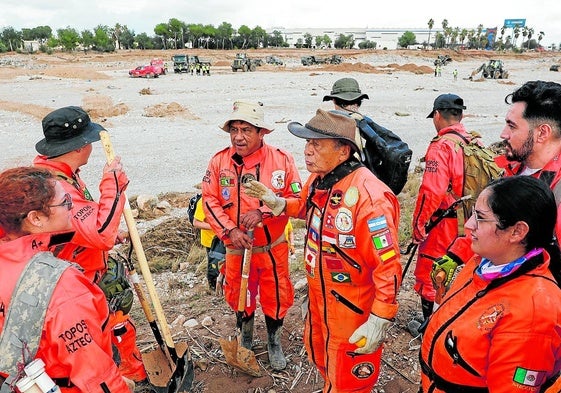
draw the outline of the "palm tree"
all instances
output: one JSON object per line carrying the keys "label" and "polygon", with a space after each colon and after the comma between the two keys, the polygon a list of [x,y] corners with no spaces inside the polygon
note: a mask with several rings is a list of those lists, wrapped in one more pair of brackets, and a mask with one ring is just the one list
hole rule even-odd
{"label": "palm tree", "polygon": [[527,30],[528,34],[527,48],[529,51],[530,47],[530,41],[534,33],[534,29],[532,28],[530,28]]}
{"label": "palm tree", "polygon": [[430,41],[431,31],[434,25],[434,21],[431,17],[431,19],[429,19],[428,24],[429,31],[428,42],[429,48],[430,46]]}
{"label": "palm tree", "polygon": [[447,31],[448,25],[449,23],[447,19],[444,19],[442,22],[443,33],[444,37],[444,42],[446,45],[447,39],[446,41],[447,35]]}
{"label": "palm tree", "polygon": [[522,29],[522,33],[523,39],[521,44],[521,48],[522,50],[523,43],[528,34],[528,29],[525,25]]}
{"label": "palm tree", "polygon": [[514,29],[513,27],[514,40],[513,47],[516,47],[516,43],[520,35],[520,27],[517,25],[515,25]]}
{"label": "palm tree", "polygon": [[477,33],[478,45],[478,49],[481,49],[482,44],[481,46],[482,35],[483,25],[481,24],[479,24],[477,28]]}
{"label": "palm tree", "polygon": [[540,43],[543,38],[545,35],[546,34],[542,31],[540,31],[538,35],[538,44],[539,48],[541,46]]}

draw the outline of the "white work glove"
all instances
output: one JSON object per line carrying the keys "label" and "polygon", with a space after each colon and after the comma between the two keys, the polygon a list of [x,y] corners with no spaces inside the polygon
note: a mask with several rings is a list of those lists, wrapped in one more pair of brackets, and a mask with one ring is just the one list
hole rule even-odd
{"label": "white work glove", "polygon": [[[367,354],[372,353],[381,345],[385,338],[387,331],[393,322],[389,320],[379,317],[373,314],[370,314],[368,320],[356,329],[349,339],[349,343],[357,343],[358,348],[354,351],[357,353]],[[363,338],[367,341],[361,346],[359,342]]]}
{"label": "white work glove", "polygon": [[254,197],[262,201],[265,205],[271,209],[273,214],[276,216],[280,215],[283,211],[286,205],[286,199],[276,196],[273,191],[268,188],[263,184],[255,180],[251,180],[248,182],[242,184],[245,188],[245,193],[250,196]]}

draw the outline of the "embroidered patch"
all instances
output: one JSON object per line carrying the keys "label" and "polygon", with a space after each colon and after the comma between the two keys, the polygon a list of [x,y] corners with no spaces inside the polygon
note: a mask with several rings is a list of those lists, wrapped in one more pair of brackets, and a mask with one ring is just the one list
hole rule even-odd
{"label": "embroidered patch", "polygon": [[347,207],[351,207],[355,205],[358,201],[359,195],[358,187],[352,186],[345,192],[344,198],[344,202]]}
{"label": "embroidered patch", "polygon": [[325,258],[326,266],[327,268],[331,270],[339,270],[343,269],[343,265],[341,260],[337,258],[331,258],[327,257]]}
{"label": "embroidered patch", "polygon": [[232,187],[235,185],[234,178],[226,176],[222,176],[224,177],[220,177],[220,186],[223,187]]}
{"label": "embroidered patch", "polygon": [[229,200],[230,198],[230,192],[228,188],[222,188],[221,194],[223,199],[225,200]]}
{"label": "embroidered patch", "polygon": [[247,173],[242,175],[240,180],[242,184],[246,183],[253,180],[257,180],[256,179],[255,175],[254,175],[250,173]]}
{"label": "embroidered patch", "polygon": [[385,262],[390,259],[396,256],[396,254],[395,250],[392,249],[380,255],[382,262]]}
{"label": "embroidered patch", "polygon": [[372,240],[375,247],[378,250],[386,248],[392,245],[393,243],[391,235],[389,230],[387,230],[377,235],[372,237]]}
{"label": "embroidered patch", "polygon": [[332,281],[340,283],[350,283],[351,281],[350,274],[346,272],[333,272],[329,273],[331,274]]}
{"label": "embroidered patch", "polygon": [[353,228],[352,218],[352,214],[350,210],[344,208],[340,208],[335,218],[335,226],[339,231],[344,233],[347,232],[351,231]]}
{"label": "embroidered patch", "polygon": [[312,240],[316,243],[320,242],[319,241],[319,235],[317,231],[312,228],[310,228],[308,232],[308,238]]}
{"label": "embroidered patch", "polygon": [[328,245],[322,245],[322,251],[323,253],[334,254],[336,253],[335,249],[331,247]]}
{"label": "embroidered patch", "polygon": [[301,192],[302,188],[300,183],[296,182],[290,184],[290,187],[293,193],[297,193]]}
{"label": "embroidered patch", "polygon": [[317,229],[318,231],[321,224],[321,218],[314,214],[312,218],[311,225],[311,227]]}
{"label": "embroidered patch", "polygon": [[322,235],[322,241],[333,244],[336,244],[336,235],[333,233],[326,231],[324,231]]}
{"label": "embroidered patch", "polygon": [[336,208],[340,206],[342,198],[343,198],[343,192],[340,190],[333,190],[329,200],[329,203],[332,208]]}
{"label": "embroidered patch", "polygon": [[315,271],[315,260],[316,256],[308,249],[306,249],[305,256],[306,267],[306,271],[309,276],[314,277]]}
{"label": "embroidered patch", "polygon": [[538,386],[542,385],[545,380],[546,374],[544,371],[540,371],[530,370],[519,367],[517,367],[514,374],[513,381],[520,384],[527,386]]}
{"label": "embroidered patch", "polygon": [[479,318],[478,322],[477,327],[482,330],[489,331],[494,327],[499,319],[504,315],[505,311],[505,306],[502,304],[495,304],[484,311],[484,312]]}
{"label": "embroidered patch", "polygon": [[368,362],[364,362],[356,365],[352,368],[352,374],[356,376],[359,379],[365,379],[369,377],[373,374],[375,370],[375,366],[372,363]]}
{"label": "embroidered patch", "polygon": [[333,215],[329,214],[327,214],[325,218],[325,228],[332,229],[334,228],[334,219]]}
{"label": "embroidered patch", "polygon": [[373,232],[378,231],[384,229],[388,227],[386,218],[383,215],[378,217],[371,219],[367,221],[368,227],[370,232]]}
{"label": "embroidered patch", "polygon": [[356,248],[356,240],[354,235],[350,235],[340,234],[338,236],[338,245],[342,248]]}
{"label": "embroidered patch", "polygon": [[276,189],[283,189],[285,186],[285,171],[281,170],[277,170],[272,173],[271,182],[272,187]]}

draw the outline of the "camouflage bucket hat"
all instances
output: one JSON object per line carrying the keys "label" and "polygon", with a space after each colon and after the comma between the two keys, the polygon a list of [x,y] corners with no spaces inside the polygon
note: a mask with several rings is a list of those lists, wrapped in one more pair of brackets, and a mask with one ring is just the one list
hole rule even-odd
{"label": "camouflage bucket hat", "polygon": [[358,82],[353,78],[343,78],[336,81],[333,86],[330,95],[323,96],[323,101],[327,101],[332,100],[336,98],[345,101],[354,101],[358,99],[369,99],[368,95],[361,92]]}

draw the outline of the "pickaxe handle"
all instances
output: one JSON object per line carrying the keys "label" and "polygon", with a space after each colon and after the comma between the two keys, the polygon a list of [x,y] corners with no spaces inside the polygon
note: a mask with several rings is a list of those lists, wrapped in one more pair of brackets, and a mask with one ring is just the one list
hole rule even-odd
{"label": "pickaxe handle", "polygon": [[[142,246],[140,238],[130,205],[124,192],[120,195],[126,200],[123,212],[124,218],[129,231],[129,235],[139,263],[140,269],[142,274],[160,326],[161,331],[172,360],[177,361],[178,357],[169,327],[163,312],[163,308],[158,297],[154,283],[146,257]],[[108,163],[112,162],[115,156],[110,137],[107,131],[103,130],[100,133],[100,138],[103,145]]]}

